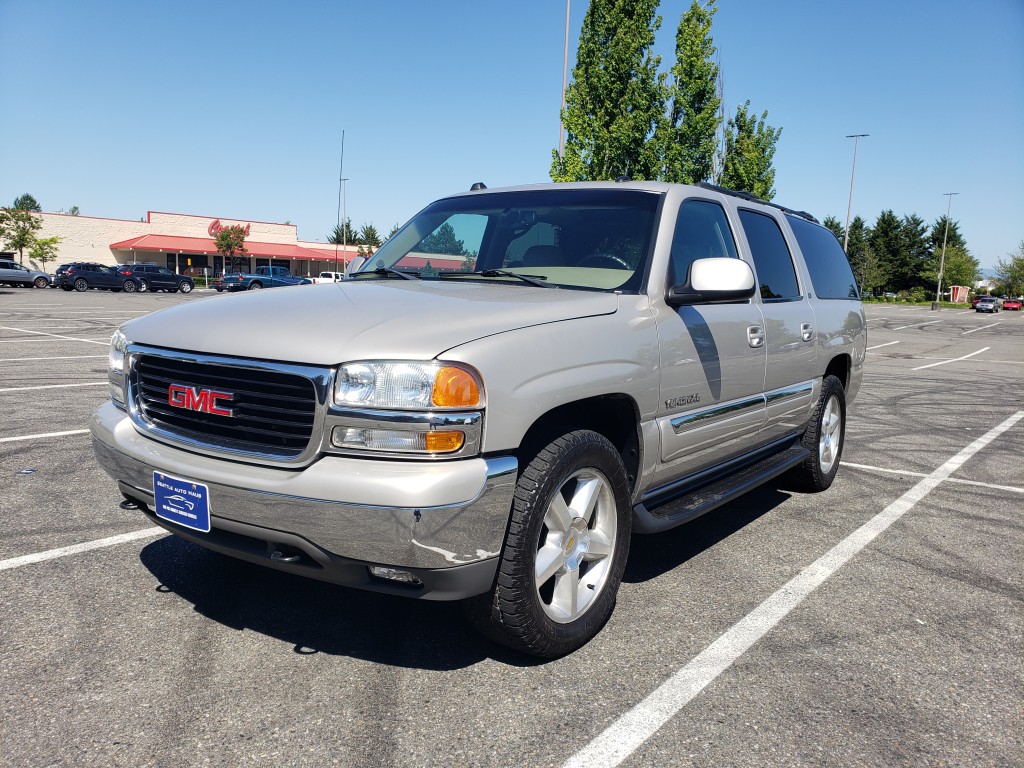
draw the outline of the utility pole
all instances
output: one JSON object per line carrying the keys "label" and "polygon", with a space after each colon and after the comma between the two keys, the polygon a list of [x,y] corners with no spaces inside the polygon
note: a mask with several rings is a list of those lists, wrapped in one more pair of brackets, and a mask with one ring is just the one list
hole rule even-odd
{"label": "utility pole", "polygon": [[850,217],[852,208],[852,199],[856,166],[857,153],[859,138],[869,136],[869,134],[855,134],[853,135],[847,135],[846,138],[855,138],[855,149],[853,159],[853,168],[851,174],[851,180],[847,215],[843,248],[846,253],[848,246]]}
{"label": "utility pole", "polygon": [[[338,256],[338,251],[336,238],[337,230],[341,228],[342,200],[343,182],[347,180],[343,178],[344,147],[345,133],[344,129],[342,133],[341,150],[341,155],[339,171],[339,187],[338,200],[337,227],[335,233],[335,270],[337,266]],[[346,257],[347,260],[347,252]]]}
{"label": "utility pole", "polygon": [[941,303],[941,292],[944,268],[944,260],[949,227],[952,196],[960,194],[957,191],[950,193],[943,193],[943,195],[948,197],[947,213],[940,259],[940,266],[937,285],[936,298],[932,305],[932,309],[936,310],[940,309]]}

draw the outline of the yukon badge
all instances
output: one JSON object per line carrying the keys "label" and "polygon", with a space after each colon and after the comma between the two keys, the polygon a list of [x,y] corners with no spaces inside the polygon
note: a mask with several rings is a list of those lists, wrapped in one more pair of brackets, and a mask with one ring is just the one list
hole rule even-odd
{"label": "yukon badge", "polygon": [[232,403],[234,399],[234,393],[193,387],[177,384],[171,384],[168,388],[167,403],[173,407],[228,417],[234,417],[235,413],[233,408],[225,407],[221,403]]}

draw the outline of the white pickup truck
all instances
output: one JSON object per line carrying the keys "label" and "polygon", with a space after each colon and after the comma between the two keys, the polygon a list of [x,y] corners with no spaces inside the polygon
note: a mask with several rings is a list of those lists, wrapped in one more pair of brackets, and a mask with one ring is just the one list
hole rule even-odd
{"label": "white pickup truck", "polygon": [[325,271],[320,273],[317,277],[311,278],[312,282],[316,284],[339,282],[344,279],[344,272],[337,272]]}

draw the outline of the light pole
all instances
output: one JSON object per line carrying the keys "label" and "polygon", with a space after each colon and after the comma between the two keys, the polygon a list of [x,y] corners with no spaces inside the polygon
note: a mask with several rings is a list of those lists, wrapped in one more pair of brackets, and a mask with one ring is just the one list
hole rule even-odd
{"label": "light pole", "polygon": [[346,271],[348,266],[347,251],[347,232],[348,228],[347,205],[347,181],[350,180],[346,177],[340,180],[343,186],[344,212],[344,221],[342,225],[343,243],[343,249],[344,253],[343,258]]}
{"label": "light pole", "polygon": [[943,193],[943,195],[948,197],[947,213],[940,259],[940,266],[938,274],[938,278],[936,294],[936,299],[932,305],[932,309],[936,310],[940,309],[941,303],[941,290],[944,268],[944,259],[949,226],[952,196],[959,194],[957,191],[950,193]]}
{"label": "light pole", "polygon": [[560,114],[559,153],[560,161],[564,156],[564,130],[563,117],[565,110],[567,82],[567,71],[569,32],[570,4],[571,0],[567,0],[566,5],[565,36],[564,41],[562,94]]}
{"label": "light pole", "polygon": [[844,240],[844,252],[846,252],[848,247],[849,231],[850,218],[852,207],[852,199],[856,166],[857,152],[859,142],[859,138],[869,136],[869,134],[856,134],[852,135],[847,135],[846,138],[855,138],[855,149],[853,159],[853,168],[851,174],[851,180],[847,215]]}

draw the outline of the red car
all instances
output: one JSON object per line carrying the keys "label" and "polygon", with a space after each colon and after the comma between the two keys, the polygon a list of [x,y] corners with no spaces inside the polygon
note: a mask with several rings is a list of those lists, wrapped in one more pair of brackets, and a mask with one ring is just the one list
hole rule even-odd
{"label": "red car", "polygon": [[1021,311],[1022,307],[1022,302],[1020,298],[1008,298],[1003,300],[1003,310],[1012,310]]}

